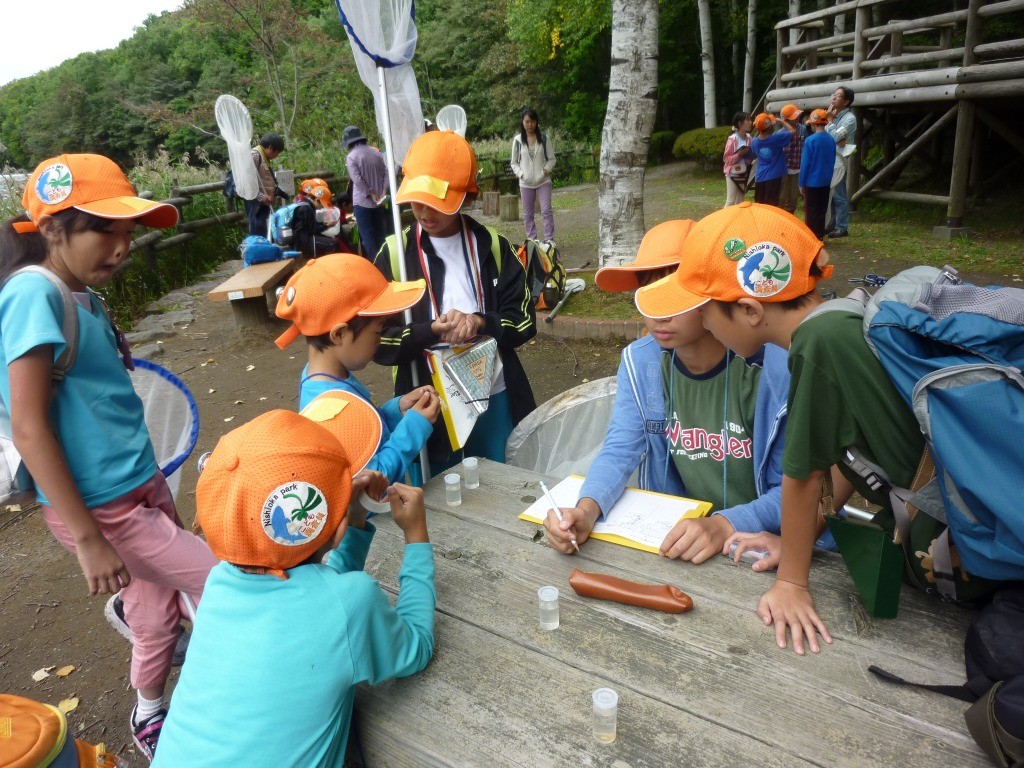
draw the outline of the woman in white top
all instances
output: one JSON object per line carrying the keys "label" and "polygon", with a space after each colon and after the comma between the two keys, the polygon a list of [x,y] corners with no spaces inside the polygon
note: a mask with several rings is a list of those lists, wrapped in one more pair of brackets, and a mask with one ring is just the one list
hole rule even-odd
{"label": "woman in white top", "polygon": [[538,113],[529,107],[522,111],[519,131],[513,139],[511,157],[511,168],[519,180],[526,237],[530,239],[538,239],[535,221],[535,203],[539,200],[543,223],[544,241],[552,242],[555,234],[553,211],[551,202],[552,188],[551,173],[557,161],[551,139],[540,129]]}

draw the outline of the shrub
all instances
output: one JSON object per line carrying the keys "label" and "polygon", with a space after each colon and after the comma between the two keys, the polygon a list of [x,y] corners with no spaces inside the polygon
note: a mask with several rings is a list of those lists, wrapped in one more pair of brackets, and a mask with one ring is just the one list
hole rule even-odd
{"label": "shrub", "polygon": [[725,143],[732,129],[729,125],[708,129],[695,129],[681,134],[676,140],[671,153],[677,158],[694,160],[702,170],[707,171],[720,170]]}
{"label": "shrub", "polygon": [[675,132],[669,131],[654,132],[651,137],[648,164],[653,165],[669,162],[672,158],[673,148],[676,137]]}

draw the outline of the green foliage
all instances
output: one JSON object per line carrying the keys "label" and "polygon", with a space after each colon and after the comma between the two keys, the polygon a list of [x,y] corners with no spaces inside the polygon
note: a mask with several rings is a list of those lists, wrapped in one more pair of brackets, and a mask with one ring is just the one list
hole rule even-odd
{"label": "green foliage", "polygon": [[727,125],[709,129],[694,129],[681,134],[676,140],[672,149],[673,156],[679,159],[686,159],[695,161],[702,170],[709,171],[721,166],[725,143],[732,129]]}
{"label": "green foliage", "polygon": [[657,131],[652,134],[650,142],[649,155],[649,165],[656,165],[672,161],[674,145],[677,137],[676,133],[672,131]]}

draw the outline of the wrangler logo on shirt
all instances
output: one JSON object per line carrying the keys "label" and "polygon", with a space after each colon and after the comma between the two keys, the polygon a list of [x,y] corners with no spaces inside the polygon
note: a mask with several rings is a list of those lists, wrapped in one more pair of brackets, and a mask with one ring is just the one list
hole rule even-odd
{"label": "wrangler logo on shirt", "polygon": [[[666,431],[671,454],[695,460],[709,457],[720,462],[728,456],[741,459],[750,459],[752,455],[752,439],[725,434],[725,431],[713,433],[701,428],[683,428],[674,417]],[[742,426],[730,423],[730,431],[744,434]]]}

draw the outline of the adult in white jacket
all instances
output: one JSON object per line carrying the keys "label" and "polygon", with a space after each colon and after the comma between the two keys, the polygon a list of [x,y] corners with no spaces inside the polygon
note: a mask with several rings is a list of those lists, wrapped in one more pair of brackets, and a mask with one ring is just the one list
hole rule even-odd
{"label": "adult in white jacket", "polygon": [[530,239],[538,239],[535,221],[535,204],[539,200],[543,223],[543,240],[553,241],[555,230],[551,198],[552,194],[551,174],[556,162],[555,151],[550,138],[540,129],[538,113],[529,107],[522,111],[519,130],[512,141],[511,168],[519,180],[526,237]]}

